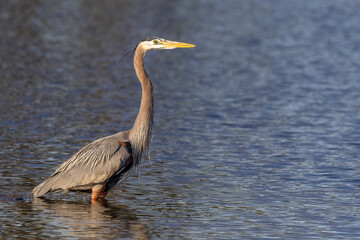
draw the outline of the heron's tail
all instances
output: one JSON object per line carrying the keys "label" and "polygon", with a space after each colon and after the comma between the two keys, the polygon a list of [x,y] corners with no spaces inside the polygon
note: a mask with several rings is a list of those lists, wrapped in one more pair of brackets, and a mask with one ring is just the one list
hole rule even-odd
{"label": "heron's tail", "polygon": [[55,178],[51,177],[50,178],[46,180],[37,186],[32,190],[34,197],[39,197],[48,192],[54,190],[54,179]]}

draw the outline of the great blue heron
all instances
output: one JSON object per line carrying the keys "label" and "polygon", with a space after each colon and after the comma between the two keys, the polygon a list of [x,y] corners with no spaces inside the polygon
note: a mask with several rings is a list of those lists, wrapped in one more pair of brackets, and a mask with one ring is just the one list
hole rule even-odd
{"label": "great blue heron", "polygon": [[188,48],[195,47],[195,45],[179,42],[171,41],[156,37],[147,37],[141,41],[134,49],[134,67],[142,88],[142,97],[139,111],[133,126],[130,130],[117,133],[94,141],[82,148],[69,159],[60,165],[50,177],[33,189],[33,193],[34,197],[38,197],[50,191],[60,190],[71,191],[92,191],[92,200],[99,200],[104,199],[110,189],[120,182],[127,178],[137,168],[140,163],[143,153],[148,150],[151,136],[153,117],[153,93],[152,84],[145,70],[143,60],[145,53],[149,50],[155,49],[159,50],[163,49]]}

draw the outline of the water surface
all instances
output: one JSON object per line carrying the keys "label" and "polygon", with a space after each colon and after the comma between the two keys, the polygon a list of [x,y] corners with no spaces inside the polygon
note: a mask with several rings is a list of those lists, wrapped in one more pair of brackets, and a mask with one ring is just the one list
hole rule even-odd
{"label": "water surface", "polygon": [[[353,0],[273,1],[101,1],[78,0],[52,1],[3,1],[0,10],[0,148],[0,181],[3,191],[0,203],[0,238],[132,239],[360,239],[359,165],[360,145],[360,86],[358,74],[360,55],[360,2]],[[141,91],[129,58],[118,64],[119,58],[148,34],[196,44],[197,48],[147,53],[145,63],[154,86],[155,102],[154,138],[151,147],[151,162],[145,161],[139,171],[109,194],[107,203],[92,205],[87,194],[48,194],[45,199],[32,200],[30,194],[33,187],[45,179],[58,165],[83,146],[96,139],[130,128],[137,114]]]}

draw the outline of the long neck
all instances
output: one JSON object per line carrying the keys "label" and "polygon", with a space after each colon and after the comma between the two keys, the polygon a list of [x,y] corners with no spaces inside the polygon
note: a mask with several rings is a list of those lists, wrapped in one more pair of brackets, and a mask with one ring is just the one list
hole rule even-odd
{"label": "long neck", "polygon": [[132,145],[134,153],[135,153],[140,161],[143,152],[147,151],[148,149],[151,138],[151,134],[153,119],[153,100],[152,85],[150,80],[145,70],[143,60],[146,51],[140,44],[137,48],[134,55],[134,67],[138,78],[141,84],[142,90],[142,95],[140,108],[137,116],[133,126],[129,132],[129,139]]}

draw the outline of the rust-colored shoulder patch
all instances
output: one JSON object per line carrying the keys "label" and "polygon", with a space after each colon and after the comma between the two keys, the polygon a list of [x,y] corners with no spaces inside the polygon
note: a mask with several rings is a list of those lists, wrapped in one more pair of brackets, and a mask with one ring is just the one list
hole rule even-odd
{"label": "rust-colored shoulder patch", "polygon": [[119,141],[119,143],[121,147],[118,148],[124,147],[123,148],[127,149],[128,152],[131,156],[132,154],[132,148],[130,142],[125,142]]}

